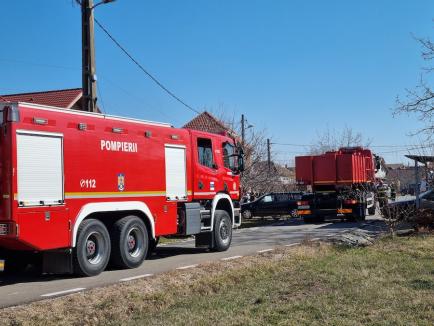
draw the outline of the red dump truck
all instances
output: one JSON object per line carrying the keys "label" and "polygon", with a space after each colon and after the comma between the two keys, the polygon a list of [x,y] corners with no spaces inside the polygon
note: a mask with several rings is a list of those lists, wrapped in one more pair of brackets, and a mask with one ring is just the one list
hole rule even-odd
{"label": "red dump truck", "polygon": [[352,147],[348,148],[341,148],[336,151],[330,151],[320,155],[301,156],[295,157],[296,169],[296,179],[298,184],[306,187],[311,191],[304,195],[298,203],[298,214],[304,218],[305,222],[320,222],[327,218],[345,218],[351,220],[364,220],[367,210],[369,215],[375,214],[376,203],[375,198],[375,188],[376,172],[380,170],[379,157],[373,155],[370,150],[360,147]]}

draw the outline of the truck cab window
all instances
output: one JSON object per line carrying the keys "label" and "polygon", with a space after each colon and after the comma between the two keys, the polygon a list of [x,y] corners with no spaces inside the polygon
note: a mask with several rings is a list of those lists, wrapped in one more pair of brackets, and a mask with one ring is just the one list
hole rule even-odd
{"label": "truck cab window", "polygon": [[214,168],[214,164],[212,147],[212,143],[210,139],[206,139],[200,138],[198,140],[198,154],[199,162],[200,164],[209,168]]}
{"label": "truck cab window", "polygon": [[234,170],[236,169],[235,159],[234,152],[234,146],[228,142],[224,142],[226,143],[223,143],[223,154],[224,166],[229,169]]}
{"label": "truck cab window", "polygon": [[273,201],[273,199],[272,195],[267,195],[263,197],[261,201],[264,203],[268,203]]}

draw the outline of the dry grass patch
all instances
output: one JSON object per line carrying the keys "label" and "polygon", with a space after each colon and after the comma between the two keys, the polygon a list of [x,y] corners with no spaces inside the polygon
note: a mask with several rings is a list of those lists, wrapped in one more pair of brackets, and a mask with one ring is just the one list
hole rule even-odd
{"label": "dry grass patch", "polygon": [[218,324],[241,325],[321,325],[325,324],[342,325],[388,324],[405,325],[411,324],[430,325],[434,324],[434,237],[421,237],[386,239],[369,248],[350,248],[321,245],[284,248],[265,254],[233,261],[210,263],[188,271],[177,271],[154,277],[71,295],[66,297],[34,303],[26,306],[3,309],[1,322],[10,325],[118,325],[122,324],[141,325],[203,325]]}

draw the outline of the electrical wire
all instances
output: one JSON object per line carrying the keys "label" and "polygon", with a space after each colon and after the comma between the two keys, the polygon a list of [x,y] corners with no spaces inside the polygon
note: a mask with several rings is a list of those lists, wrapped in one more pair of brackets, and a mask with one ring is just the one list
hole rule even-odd
{"label": "electrical wire", "polygon": [[143,67],[125,48],[118,42],[100,22],[95,18],[95,22],[101,29],[114,43],[131,61],[155,83],[163,90],[169,95],[177,101],[188,109],[195,113],[200,114],[200,112],[189,105],[181,99],[171,91],[164,85],[154,76]]}
{"label": "electrical wire", "polygon": [[[401,149],[407,148],[405,149],[416,146],[421,146],[419,145],[370,145],[367,147],[378,148],[403,148]],[[316,144],[302,144],[286,143],[282,143],[278,142],[274,143],[273,141],[272,145],[286,146],[301,147],[309,147]],[[430,144],[431,146],[434,145],[434,144]]]}
{"label": "electrical wire", "polygon": [[107,112],[103,99],[102,95],[101,86],[99,85],[97,85],[97,93],[99,100],[99,101],[101,104],[101,110],[103,114],[107,114]]}

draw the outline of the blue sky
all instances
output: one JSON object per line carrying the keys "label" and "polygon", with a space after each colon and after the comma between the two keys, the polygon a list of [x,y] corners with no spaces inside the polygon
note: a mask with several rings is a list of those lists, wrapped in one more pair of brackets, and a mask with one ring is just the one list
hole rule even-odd
{"label": "blue sky", "polygon": [[[144,66],[187,103],[200,110],[205,108],[219,114],[223,111],[229,116],[244,114],[257,129],[266,129],[274,142],[309,144],[326,128],[340,130],[346,126],[362,133],[376,145],[398,145],[419,143],[418,139],[407,136],[421,124],[412,117],[393,118],[391,112],[396,96],[416,84],[424,63],[420,57],[420,47],[411,34],[429,38],[433,33],[433,1],[413,0],[322,1],[262,0],[176,1],[118,0],[114,3],[96,8],[96,17]],[[81,87],[81,50],[80,9],[70,0],[2,1],[2,11],[9,14],[0,21],[2,36],[0,94],[76,87]],[[107,113],[168,122],[180,127],[195,115],[165,94],[127,59],[96,26],[96,53],[101,103]],[[290,159],[300,147],[276,147],[276,158],[281,161]],[[403,161],[401,153],[385,153],[388,161]],[[377,151],[390,151],[394,149],[383,148]]]}

